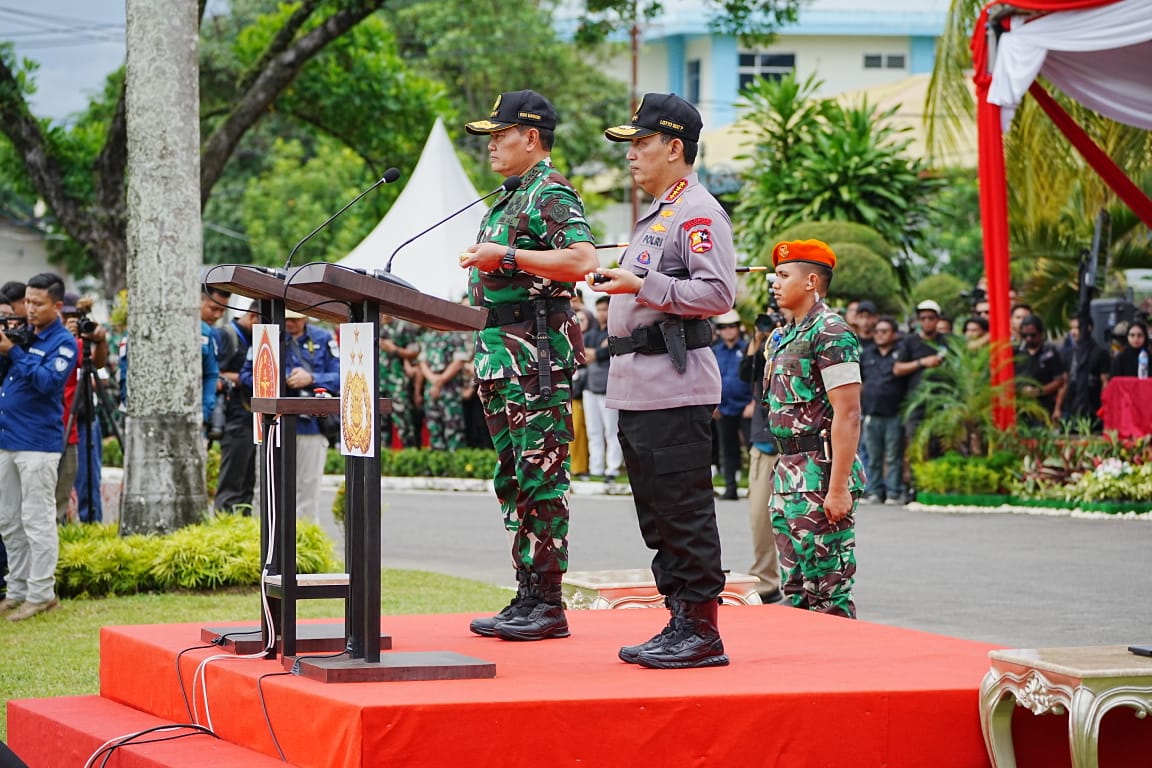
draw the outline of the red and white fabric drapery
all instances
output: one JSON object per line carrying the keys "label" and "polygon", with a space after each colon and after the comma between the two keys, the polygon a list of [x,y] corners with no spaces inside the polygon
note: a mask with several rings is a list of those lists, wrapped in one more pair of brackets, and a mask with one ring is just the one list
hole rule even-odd
{"label": "red and white fabric drapery", "polygon": [[[998,39],[989,28],[989,9],[1003,3],[992,3],[982,11],[972,41],[976,85],[981,209],[990,309],[990,334],[993,345],[992,383],[1007,384],[1013,376],[1009,332],[1009,239],[1002,136],[1026,91],[1032,93],[1061,130],[1119,196],[1151,227],[1152,202],[1128,179],[1034,80],[1039,74],[1080,103],[1116,121],[1152,130],[1152,0],[1017,0],[1010,5],[1022,14],[996,20],[1003,30]],[[1007,398],[996,407],[996,423],[1004,428],[1015,420],[1009,387],[1005,387]],[[995,46],[995,59],[989,62],[989,43]]]}

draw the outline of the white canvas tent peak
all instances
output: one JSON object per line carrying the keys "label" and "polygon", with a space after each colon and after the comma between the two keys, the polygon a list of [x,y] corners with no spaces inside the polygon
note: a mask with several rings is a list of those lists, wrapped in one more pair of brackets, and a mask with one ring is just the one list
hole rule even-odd
{"label": "white canvas tent peak", "polygon": [[[477,200],[480,196],[464,171],[441,120],[436,118],[419,160],[401,194],[370,234],[339,263],[345,266],[368,269],[383,269],[390,256],[402,243],[441,219]],[[467,291],[467,272],[458,266],[458,252],[474,243],[486,208],[482,202],[403,247],[393,259],[392,272],[426,294],[450,300],[460,300]]]}

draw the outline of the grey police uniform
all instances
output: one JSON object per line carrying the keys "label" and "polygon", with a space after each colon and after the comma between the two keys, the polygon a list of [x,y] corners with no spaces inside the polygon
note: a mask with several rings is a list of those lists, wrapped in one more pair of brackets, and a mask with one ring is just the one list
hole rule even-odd
{"label": "grey police uniform", "polygon": [[[608,328],[613,355],[607,390],[607,406],[619,409],[621,441],[642,534],[648,547],[655,550],[653,571],[660,593],[700,604],[716,598],[724,587],[710,470],[710,417],[721,396],[721,379],[715,356],[709,347],[712,330],[706,318],[731,309],[735,293],[735,255],[730,218],[692,173],[659,196],[636,225],[629,245],[621,259],[621,267],[645,278],[640,294],[615,296],[609,306]],[[682,328],[681,348],[668,353],[668,340],[674,345]]]}

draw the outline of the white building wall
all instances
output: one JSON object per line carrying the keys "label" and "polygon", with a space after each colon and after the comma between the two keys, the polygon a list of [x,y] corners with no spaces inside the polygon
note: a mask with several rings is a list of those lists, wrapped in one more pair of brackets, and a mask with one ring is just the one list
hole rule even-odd
{"label": "white building wall", "polygon": [[30,277],[42,272],[51,271],[64,275],[59,269],[49,263],[43,238],[38,234],[25,228],[0,221],[0,284],[13,280],[24,282]]}

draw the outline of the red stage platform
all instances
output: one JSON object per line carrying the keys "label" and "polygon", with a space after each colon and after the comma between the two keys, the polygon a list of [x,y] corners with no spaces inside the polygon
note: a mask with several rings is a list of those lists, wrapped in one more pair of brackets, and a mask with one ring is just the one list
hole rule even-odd
{"label": "red stage platform", "polygon": [[[514,644],[469,634],[466,615],[387,616],[382,628],[393,636],[393,652],[450,651],[495,662],[495,679],[339,684],[325,684],[297,676],[268,677],[261,682],[269,719],[289,764],[305,768],[536,765],[549,766],[799,766],[983,768],[989,765],[979,725],[978,688],[994,646],[772,606],[727,606],[720,608],[720,624],[732,665],[726,668],[669,671],[645,669],[616,660],[618,646],[643,640],[663,626],[665,611],[570,611],[571,639]],[[200,624],[104,628],[101,639],[101,696],[9,702],[9,745],[33,768],[77,766],[106,739],[160,722],[190,723],[176,677],[176,654],[199,643]],[[193,742],[215,743],[206,735],[134,749],[150,750],[148,759],[117,756],[109,765],[181,768],[194,765],[270,765],[277,755],[256,689],[259,676],[284,671],[279,661],[232,658],[207,665],[208,706],[215,732],[252,761],[234,756],[207,761],[188,756]],[[1034,718],[1022,709],[1016,731],[1023,752],[1042,739],[1047,752],[1020,756],[1020,766],[1054,766],[1067,759],[1058,718]],[[180,657],[181,677],[190,697],[195,668],[213,651],[197,649]],[[205,724],[202,688],[195,691],[200,724]]]}

